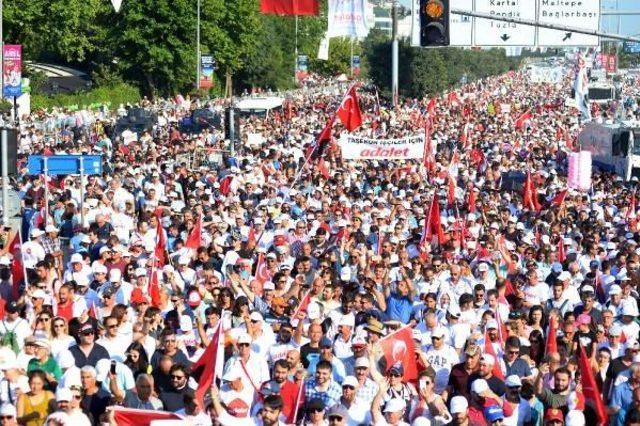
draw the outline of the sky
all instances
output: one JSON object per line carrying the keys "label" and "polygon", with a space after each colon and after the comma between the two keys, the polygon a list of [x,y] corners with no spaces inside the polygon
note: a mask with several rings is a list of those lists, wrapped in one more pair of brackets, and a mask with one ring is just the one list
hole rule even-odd
{"label": "sky", "polygon": [[[628,35],[640,35],[640,15],[631,15],[629,16],[622,16],[620,19],[620,33]],[[619,10],[640,10],[640,0],[602,0],[602,9],[615,9],[617,2]],[[618,16],[601,16],[601,30],[603,31],[616,33],[618,29]]]}

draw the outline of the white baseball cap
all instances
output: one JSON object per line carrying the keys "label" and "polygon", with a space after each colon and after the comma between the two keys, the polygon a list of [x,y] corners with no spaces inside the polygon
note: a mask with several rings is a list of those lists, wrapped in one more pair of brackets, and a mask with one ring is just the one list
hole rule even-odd
{"label": "white baseball cap", "polygon": [[467,399],[463,396],[458,395],[460,396],[455,396],[451,399],[450,404],[450,413],[453,414],[461,413],[465,412],[468,408],[468,403]]}
{"label": "white baseball cap", "polygon": [[384,410],[385,413],[389,413],[398,412],[403,410],[406,409],[406,404],[404,400],[400,398],[391,398],[386,404]]}
{"label": "white baseball cap", "polygon": [[516,375],[512,374],[513,375],[508,376],[505,381],[505,385],[508,387],[518,387],[522,386],[522,383],[520,377]]}
{"label": "white baseball cap", "polygon": [[348,376],[343,380],[342,385],[343,386],[347,385],[348,386],[352,386],[357,388],[359,384],[357,380],[354,376]]}
{"label": "white baseball cap", "polygon": [[483,379],[475,379],[471,385],[471,391],[477,394],[480,394],[484,392],[489,389],[489,387],[487,381]]}

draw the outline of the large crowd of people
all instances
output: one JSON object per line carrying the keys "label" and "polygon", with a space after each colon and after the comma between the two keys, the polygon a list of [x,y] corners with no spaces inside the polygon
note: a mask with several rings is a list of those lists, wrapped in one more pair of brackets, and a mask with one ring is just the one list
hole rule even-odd
{"label": "large crowd of people", "polygon": [[[590,191],[567,188],[567,154],[578,149],[575,139],[583,124],[577,110],[564,105],[572,83],[571,71],[561,84],[532,83],[522,70],[470,83],[434,98],[405,99],[397,106],[379,105],[375,92],[358,89],[364,123],[354,132],[374,139],[420,134],[430,124],[430,150],[423,160],[343,161],[337,140],[345,128],[336,120],[331,140],[316,159],[306,155],[342,99],[344,89],[329,83],[289,94],[282,110],[242,118],[241,139],[232,150],[221,129],[206,127],[198,133],[182,133],[178,123],[193,108],[211,106],[192,98],[142,105],[159,113],[155,129],[141,134],[113,134],[116,118],[126,112],[38,112],[20,122],[20,158],[27,155],[90,154],[103,156],[103,175],[33,177],[22,167],[14,183],[22,202],[21,227],[0,230],[0,295],[3,301],[0,325],[0,425],[118,425],[118,412],[141,415],[136,424],[149,424],[154,412],[181,416],[171,424],[200,425],[568,425],[640,425],[640,357],[638,297],[640,255],[635,178],[629,182],[594,169]],[[625,83],[620,103],[600,107],[594,120],[638,119],[637,87]],[[398,363],[387,362],[382,345],[409,325],[414,349]],[[201,396],[203,355],[215,341],[222,350],[204,362],[215,367],[215,377]],[[424,237],[426,220],[433,229],[432,198],[438,195],[440,212],[434,239]],[[524,199],[522,184],[504,177],[529,174],[535,202]],[[527,110],[531,114],[525,126],[515,123]],[[406,360],[416,366],[415,376],[409,376]]]}

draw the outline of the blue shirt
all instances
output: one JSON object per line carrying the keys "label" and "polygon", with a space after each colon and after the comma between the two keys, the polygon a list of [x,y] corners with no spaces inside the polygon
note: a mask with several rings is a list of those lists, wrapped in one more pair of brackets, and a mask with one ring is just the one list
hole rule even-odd
{"label": "blue shirt", "polygon": [[318,389],[315,378],[311,378],[305,382],[304,387],[305,397],[305,401],[310,401],[311,399],[318,398],[322,400],[326,408],[329,408],[336,404],[340,399],[342,395],[342,387],[333,380],[332,379],[327,389],[323,391]]}
{"label": "blue shirt", "polygon": [[[632,397],[633,390],[630,385],[629,380],[614,387],[611,399],[610,406],[619,408],[621,412],[625,412],[632,406],[633,400],[633,395]],[[616,417],[616,425],[624,425],[624,413],[622,416],[618,415]]]}
{"label": "blue shirt", "polygon": [[397,293],[392,293],[387,300],[387,307],[386,314],[389,320],[395,320],[399,321],[404,324],[408,324],[411,318],[413,304],[407,296],[401,296]]}
{"label": "blue shirt", "polygon": [[529,364],[521,358],[517,358],[510,367],[505,359],[506,372],[505,377],[512,375],[516,375],[521,378],[531,376],[532,374]]}

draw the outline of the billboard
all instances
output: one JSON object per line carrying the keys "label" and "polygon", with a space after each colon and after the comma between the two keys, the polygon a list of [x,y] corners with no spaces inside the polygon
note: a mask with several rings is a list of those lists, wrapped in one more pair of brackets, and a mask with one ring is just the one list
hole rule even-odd
{"label": "billboard", "polygon": [[18,97],[22,95],[22,45],[3,45],[3,83],[4,81],[3,94],[4,97]]}
{"label": "billboard", "polygon": [[209,89],[213,87],[213,74],[215,70],[215,61],[212,55],[201,55],[200,64],[201,69],[199,87],[202,89]]}

